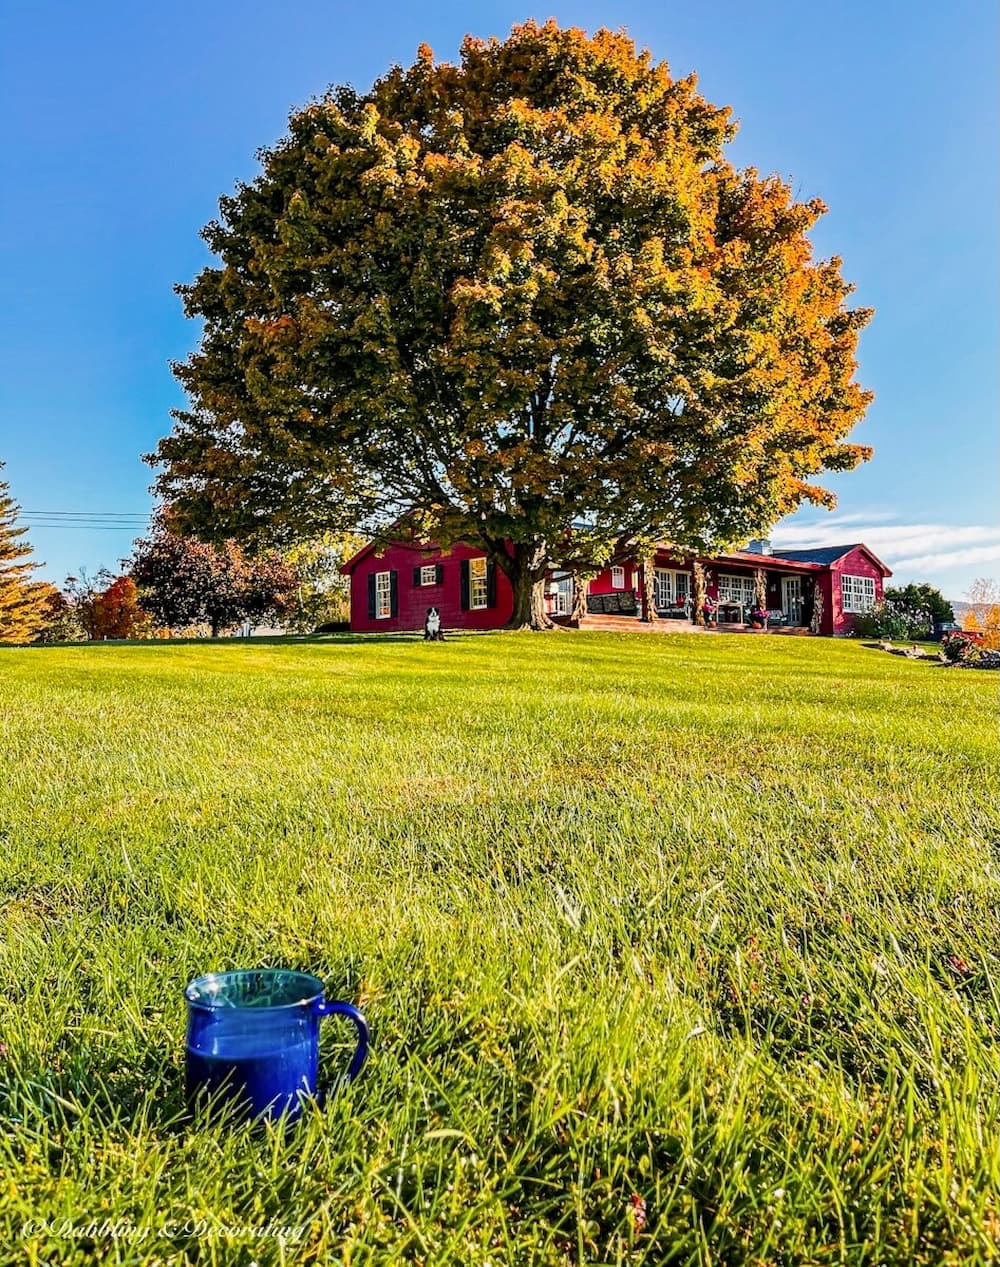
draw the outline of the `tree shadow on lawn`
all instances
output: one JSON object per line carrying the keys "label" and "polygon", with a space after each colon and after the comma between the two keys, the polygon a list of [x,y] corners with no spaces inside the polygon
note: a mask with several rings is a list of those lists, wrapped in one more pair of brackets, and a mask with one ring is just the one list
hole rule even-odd
{"label": "tree shadow on lawn", "polygon": [[[131,647],[155,651],[188,646],[228,648],[246,647],[255,648],[309,645],[322,646],[334,646],[360,644],[379,645],[391,643],[424,643],[423,633],[419,630],[388,633],[338,633],[332,634],[274,635],[246,638],[238,637],[153,639],[143,640],[109,640],[76,642],[20,644],[9,648],[13,650],[50,651],[110,649]],[[444,641],[462,640],[492,635],[511,631],[497,630],[447,630]]]}

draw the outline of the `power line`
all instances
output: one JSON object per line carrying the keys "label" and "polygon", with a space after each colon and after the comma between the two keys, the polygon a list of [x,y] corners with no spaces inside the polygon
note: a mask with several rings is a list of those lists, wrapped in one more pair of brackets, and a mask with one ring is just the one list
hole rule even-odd
{"label": "power line", "polygon": [[17,521],[21,527],[28,530],[61,529],[111,531],[125,532],[138,535],[151,525],[151,516],[132,512],[86,512],[39,510],[21,510]]}
{"label": "power line", "polygon": [[151,515],[128,512],[81,512],[22,510],[21,514],[30,519],[91,520],[111,521],[122,520],[137,522],[148,522]]}
{"label": "power line", "polygon": [[21,522],[20,526],[30,529],[60,527],[79,529],[136,533],[140,531],[141,525],[86,523],[66,523],[47,521],[33,523],[29,522]]}

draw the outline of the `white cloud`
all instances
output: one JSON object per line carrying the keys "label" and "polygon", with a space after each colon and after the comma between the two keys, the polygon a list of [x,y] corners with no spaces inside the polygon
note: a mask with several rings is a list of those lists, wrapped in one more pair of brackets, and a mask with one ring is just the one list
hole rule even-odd
{"label": "white cloud", "polygon": [[792,548],[799,545],[829,545],[862,541],[878,553],[884,552],[887,557],[902,557],[909,554],[937,553],[936,548],[984,542],[1000,542],[1000,528],[975,525],[958,526],[934,523],[900,524],[879,524],[860,516],[836,516],[822,522],[775,528],[773,536],[774,543]]}
{"label": "white cloud", "polygon": [[987,545],[969,548],[964,550],[944,551],[900,559],[894,561],[894,568],[908,571],[919,570],[933,571],[1000,561],[1000,539]]}
{"label": "white cloud", "polygon": [[899,523],[891,512],[837,514],[809,522],[795,522],[776,526],[773,535],[774,549],[846,544],[862,541],[892,568],[895,580],[902,583],[911,579],[928,579],[955,588],[971,579],[971,569],[1000,562],[1000,527],[975,524],[958,525],[935,522]]}

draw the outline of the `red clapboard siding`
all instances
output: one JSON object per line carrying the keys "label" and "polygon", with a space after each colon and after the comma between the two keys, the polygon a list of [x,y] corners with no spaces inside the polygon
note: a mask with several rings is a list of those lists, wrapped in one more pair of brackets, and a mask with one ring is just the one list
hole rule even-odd
{"label": "red clapboard siding", "polygon": [[612,583],[612,576],[610,568],[604,570],[591,580],[589,586],[589,592],[595,594],[601,594],[613,592],[622,592],[635,589],[638,584],[638,566],[628,561],[622,566],[625,574],[624,585],[616,587]]}
{"label": "red clapboard siding", "polygon": [[[429,606],[438,607],[444,629],[491,629],[506,625],[512,613],[513,597],[507,577],[496,567],[490,566],[489,606],[475,610],[463,605],[463,562],[485,556],[481,548],[460,543],[446,553],[434,545],[395,542],[377,554],[370,545],[343,566],[342,571],[351,575],[351,629],[361,632],[421,631]],[[776,555],[756,555],[742,550],[702,560],[707,569],[706,593],[717,600],[720,574],[730,572],[751,577],[758,567],[767,575],[769,607],[781,607],[781,575],[801,575],[807,604],[812,583],[823,598],[822,634],[845,635],[854,631],[855,615],[844,613],[840,576],[844,574],[872,577],[876,601],[882,600],[887,569],[862,545],[855,546],[831,564],[789,559]],[[590,593],[597,595],[640,589],[640,567],[635,559],[624,563],[624,584],[614,587],[610,568],[606,568],[590,582]],[[393,574],[391,615],[381,620],[369,615],[373,578],[382,571]],[[691,561],[658,551],[655,565],[690,573]],[[414,578],[415,569],[434,564],[438,573],[434,585],[421,586]]]}
{"label": "red clapboard siding", "polygon": [[[442,629],[488,629],[500,627],[508,622],[512,614],[513,600],[510,583],[500,569],[494,570],[495,603],[486,609],[462,610],[462,561],[483,556],[485,551],[460,543],[445,554],[435,546],[420,547],[397,542],[386,548],[382,554],[371,553],[360,559],[351,570],[351,630],[358,632],[393,632],[423,630],[427,608],[434,606],[441,612]],[[396,614],[388,618],[373,619],[368,616],[369,577],[384,571],[396,572]],[[438,565],[441,582],[432,586],[420,586],[414,583],[414,568],[433,564]]]}
{"label": "red clapboard siding", "polygon": [[853,632],[855,619],[854,615],[843,611],[841,576],[845,574],[875,578],[875,602],[882,601],[884,589],[884,573],[861,546],[856,546],[831,565],[830,572],[822,575],[824,594],[824,627],[821,632],[841,635]]}

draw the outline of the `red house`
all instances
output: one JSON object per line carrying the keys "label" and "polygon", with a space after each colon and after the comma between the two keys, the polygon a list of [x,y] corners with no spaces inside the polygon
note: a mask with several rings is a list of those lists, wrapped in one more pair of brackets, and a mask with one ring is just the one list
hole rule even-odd
{"label": "red house", "polygon": [[[757,540],[741,551],[698,559],[706,571],[706,590],[711,608],[709,628],[736,630],[748,627],[757,602],[757,574],[762,572],[767,596],[768,627],[808,632],[815,624],[822,635],[844,636],[853,632],[854,618],[882,600],[885,579],[892,573],[863,543],[772,552],[769,541]],[[512,613],[513,595],[505,574],[488,561],[483,550],[462,542],[445,553],[433,544],[398,541],[380,549],[370,542],[340,569],[351,578],[351,630],[361,632],[393,632],[422,630],[428,607],[438,608],[445,629],[491,629],[506,625]],[[661,548],[654,559],[654,610],[645,609],[643,564],[630,558],[604,570],[589,583],[585,627],[589,620],[626,629],[637,620],[690,622],[694,559]],[[573,606],[573,577],[553,571],[547,583],[547,607],[555,620],[569,620]],[[817,599],[820,603],[819,619],[815,620]]]}
{"label": "red house", "polygon": [[351,577],[350,623],[352,632],[388,632],[422,630],[428,608],[437,607],[444,628],[489,629],[500,627],[509,622],[513,608],[513,593],[505,574],[487,560],[483,550],[460,543],[445,553],[432,544],[421,545],[398,540],[377,552],[375,544],[370,542],[342,566],[341,571]]}

